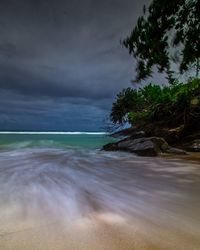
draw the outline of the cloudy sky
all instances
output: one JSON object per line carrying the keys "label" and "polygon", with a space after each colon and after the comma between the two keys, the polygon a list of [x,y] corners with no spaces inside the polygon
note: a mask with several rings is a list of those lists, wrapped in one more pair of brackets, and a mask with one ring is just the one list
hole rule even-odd
{"label": "cloudy sky", "polygon": [[108,114],[115,95],[123,88],[131,85],[130,80],[134,78],[134,61],[120,44],[120,40],[128,35],[141,13],[144,4],[149,4],[150,0],[31,0],[0,0],[0,130],[52,130],[75,131],[99,131],[104,127],[103,120]]}

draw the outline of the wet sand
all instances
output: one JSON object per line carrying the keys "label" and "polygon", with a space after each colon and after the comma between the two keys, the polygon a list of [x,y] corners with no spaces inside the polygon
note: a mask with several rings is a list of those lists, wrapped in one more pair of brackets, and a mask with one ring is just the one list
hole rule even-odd
{"label": "wet sand", "polygon": [[143,158],[121,153],[109,153],[94,151],[43,149],[22,149],[24,150],[1,151],[0,156],[0,250],[31,250],[102,249],[122,249],[126,250],[133,249],[147,249],[151,250],[164,249],[200,249],[200,165],[198,161],[170,158]]}
{"label": "wet sand", "polygon": [[188,154],[184,156],[183,155],[181,159],[191,161],[189,162],[199,163],[200,165],[200,153],[199,152],[197,153],[188,153]]}

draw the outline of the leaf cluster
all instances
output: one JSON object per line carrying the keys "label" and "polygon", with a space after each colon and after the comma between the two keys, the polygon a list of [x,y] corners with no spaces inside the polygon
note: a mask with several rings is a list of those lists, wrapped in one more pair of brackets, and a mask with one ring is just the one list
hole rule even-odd
{"label": "leaf cluster", "polygon": [[[200,56],[200,0],[175,0],[171,1],[167,0],[153,0],[149,8],[144,7],[144,15],[139,18],[136,25],[129,36],[123,41],[123,45],[128,49],[130,54],[137,60],[137,66],[136,70],[137,74],[135,81],[137,82],[151,76],[153,72],[153,66],[157,66],[159,73],[166,72],[169,80],[173,83],[174,80],[171,68],[171,61],[178,63],[181,73],[185,72],[188,68],[199,60]],[[174,55],[171,55],[172,51],[176,49],[179,53],[174,52]]]}

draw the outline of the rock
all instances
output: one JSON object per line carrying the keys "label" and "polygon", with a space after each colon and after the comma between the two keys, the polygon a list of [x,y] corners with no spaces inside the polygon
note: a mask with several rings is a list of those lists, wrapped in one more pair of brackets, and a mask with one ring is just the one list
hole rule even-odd
{"label": "rock", "polygon": [[164,128],[156,127],[153,131],[154,136],[163,138],[169,143],[174,143],[180,140],[181,137],[184,130],[184,126],[182,125],[180,126],[172,129],[166,128]]}
{"label": "rock", "polygon": [[136,139],[132,139],[132,137],[130,137],[125,139],[118,141],[120,142],[112,143],[108,144],[103,147],[103,150],[110,151],[122,151],[134,153],[140,156],[156,156],[163,153],[178,154],[186,154],[186,152],[182,150],[170,147],[166,141],[162,138],[156,137],[145,137]]}
{"label": "rock", "polygon": [[169,132],[173,134],[174,133],[178,135],[183,132],[184,128],[184,125],[181,125],[181,126],[171,129],[169,129]]}
{"label": "rock", "polygon": [[172,154],[181,155],[185,155],[188,153],[184,150],[172,147],[169,146],[164,152],[165,153]]}
{"label": "rock", "polygon": [[123,129],[118,131],[111,134],[110,136],[115,138],[124,137],[130,136],[133,132],[134,134],[136,129],[132,127],[131,128]]}
{"label": "rock", "polygon": [[200,139],[200,132],[196,132],[198,133],[189,134],[191,135],[184,137],[183,142],[186,144],[191,144],[191,142],[196,141],[194,140]]}
{"label": "rock", "polygon": [[105,145],[104,145],[102,149],[102,150],[109,151],[115,151],[119,150],[117,144],[118,143],[109,143]]}
{"label": "rock", "polygon": [[160,139],[158,144],[155,138],[151,137],[153,138],[140,138],[132,140],[131,138],[121,141],[118,144],[118,149],[124,151],[135,153],[140,156],[156,156],[161,152],[160,147]]}
{"label": "rock", "polygon": [[184,145],[184,149],[185,149],[190,152],[200,152],[200,139],[195,139],[197,140],[194,140],[191,142]]}
{"label": "rock", "polygon": [[143,131],[139,131],[135,128],[127,128],[129,129],[124,129],[116,132],[110,135],[110,136],[115,138],[126,137],[131,137],[133,139],[141,138],[146,136],[146,133]]}
{"label": "rock", "polygon": [[139,132],[135,132],[131,134],[130,138],[133,139],[144,138],[146,135],[145,131],[137,131]]}

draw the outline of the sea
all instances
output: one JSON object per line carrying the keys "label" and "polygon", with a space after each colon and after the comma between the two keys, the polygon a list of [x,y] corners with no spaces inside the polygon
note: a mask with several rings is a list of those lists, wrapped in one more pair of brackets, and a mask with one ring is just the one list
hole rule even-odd
{"label": "sea", "polygon": [[32,148],[59,148],[94,149],[99,149],[105,144],[114,141],[114,139],[110,137],[108,133],[104,132],[9,132],[5,131],[0,133],[0,149],[9,149]]}
{"label": "sea", "polygon": [[0,250],[63,250],[67,249],[86,250],[116,250],[147,249],[151,250],[172,249],[200,249],[200,162],[190,161],[179,157],[160,157],[154,158],[137,156],[133,154],[122,152],[105,152],[101,150],[103,145],[116,140],[106,133],[94,132],[0,132]]}

